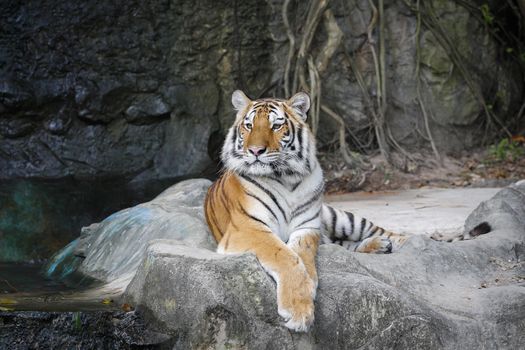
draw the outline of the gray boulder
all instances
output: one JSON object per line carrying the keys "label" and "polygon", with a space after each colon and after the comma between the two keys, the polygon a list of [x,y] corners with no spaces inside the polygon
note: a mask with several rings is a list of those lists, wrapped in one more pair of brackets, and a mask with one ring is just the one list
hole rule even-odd
{"label": "gray boulder", "polygon": [[164,238],[177,239],[189,247],[195,246],[213,250],[216,245],[213,239],[208,233],[202,209],[202,205],[206,191],[212,182],[204,179],[183,181],[167,189],[151,201],[118,212],[108,217],[101,222],[83,228],[80,237],[53,256],[46,269],[46,274],[50,277],[65,278],[74,271],[107,283],[122,280],[125,286],[133,276],[144,257],[149,243],[154,240]]}
{"label": "gray boulder", "polygon": [[[393,348],[403,349],[518,348],[525,343],[525,262],[525,181],[503,189],[491,199],[481,204],[468,218],[465,225],[466,231],[483,221],[488,221],[494,230],[473,240],[450,243],[434,241],[424,236],[413,236],[397,253],[386,255],[372,255],[349,252],[338,245],[322,245],[318,253],[319,286],[316,302],[316,320],[308,333],[294,333],[285,328],[277,313],[275,285],[252,254],[222,255],[215,253],[202,215],[202,200],[209,181],[191,180],[176,185],[151,202],[120,212],[102,222],[71,250],[84,254],[85,258],[78,268],[82,272],[110,283],[127,276],[124,283],[119,284],[121,296],[118,302],[130,304],[145,316],[150,325],[171,337],[177,348],[351,349],[356,348],[376,349]],[[145,221],[143,211],[147,209],[151,211]]]}

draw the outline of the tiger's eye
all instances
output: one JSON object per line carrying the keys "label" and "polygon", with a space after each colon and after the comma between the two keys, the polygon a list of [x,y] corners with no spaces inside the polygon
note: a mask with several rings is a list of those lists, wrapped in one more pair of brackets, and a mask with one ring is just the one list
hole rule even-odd
{"label": "tiger's eye", "polygon": [[284,124],[274,124],[272,127],[273,130],[279,130],[282,126]]}
{"label": "tiger's eye", "polygon": [[250,123],[246,123],[245,125],[246,129],[251,130],[252,128],[252,124]]}

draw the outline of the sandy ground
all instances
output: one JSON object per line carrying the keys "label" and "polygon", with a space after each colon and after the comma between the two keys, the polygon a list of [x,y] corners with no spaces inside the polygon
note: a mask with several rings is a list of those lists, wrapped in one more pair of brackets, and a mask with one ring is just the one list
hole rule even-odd
{"label": "sandy ground", "polygon": [[398,167],[389,166],[380,156],[365,157],[366,165],[358,171],[342,164],[337,158],[319,156],[325,170],[327,201],[337,207],[369,219],[378,225],[396,232],[418,234],[431,234],[438,231],[443,234],[462,232],[465,219],[481,202],[490,198],[501,188],[525,178],[525,144],[516,144],[515,148],[496,151],[494,147],[467,153],[461,157],[443,157],[441,163],[436,162],[432,154],[415,154],[415,162],[397,159]]}
{"label": "sandy ground", "polygon": [[378,225],[394,232],[413,234],[423,234],[430,235],[436,232],[447,234],[462,232],[465,219],[481,202],[488,199],[498,192],[500,188],[455,188],[453,189],[419,189],[373,192],[359,192],[327,196],[325,200],[335,207],[366,218]]}

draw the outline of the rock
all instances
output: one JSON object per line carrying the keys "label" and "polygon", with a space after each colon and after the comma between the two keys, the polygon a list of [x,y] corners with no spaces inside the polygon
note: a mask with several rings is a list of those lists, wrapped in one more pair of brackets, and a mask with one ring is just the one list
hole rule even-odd
{"label": "rock", "polygon": [[[319,278],[314,325],[308,333],[291,333],[284,325],[277,313],[275,285],[252,254],[222,255],[215,253],[202,217],[202,200],[209,181],[191,180],[176,185],[151,202],[123,211],[86,230],[80,243],[62,255],[80,254],[86,256],[78,270],[107,282],[125,278],[119,287],[123,294],[118,302],[131,305],[146,316],[148,324],[160,327],[173,337],[171,341],[180,348],[278,348],[287,349],[366,348],[371,349],[394,348],[428,349],[487,348],[519,348],[525,341],[525,263],[525,181],[507,187],[479,206],[467,219],[465,229],[469,230],[484,220],[493,227],[491,232],[472,240],[450,243],[434,241],[425,236],[412,236],[396,254],[372,255],[349,252],[340,246],[328,244],[320,247],[317,261]],[[58,258],[55,268],[64,268]]]}
{"label": "rock", "polygon": [[32,260],[37,262],[49,259],[54,253],[78,237],[82,227],[99,221],[120,210],[151,200],[161,192],[181,180],[176,178],[162,181],[130,181],[125,179],[109,180],[92,179],[84,180],[70,178],[57,181],[42,179],[18,179],[0,181],[0,261],[24,263]]}
{"label": "rock", "polygon": [[138,266],[144,258],[149,242],[164,238],[179,240],[189,246],[196,246],[214,249],[215,245],[213,238],[209,235],[203,214],[202,205],[206,191],[211,183],[208,179],[183,181],[167,189],[151,201],[118,212],[97,223],[83,229],[80,237],[54,256],[46,270],[46,274],[51,277],[63,278],[75,270],[88,276],[106,282],[133,277]]}
{"label": "rock", "polygon": [[11,139],[14,139],[29,135],[32,133],[35,128],[35,126],[30,118],[6,120],[0,120],[0,136]]}
{"label": "rock", "polygon": [[170,108],[163,100],[160,96],[154,95],[145,95],[143,96],[138,96],[137,100],[125,111],[126,119],[130,122],[138,124],[143,123],[147,123],[149,118],[154,118],[152,122],[154,122],[155,118],[159,118],[164,117],[170,113]]}
{"label": "rock", "polygon": [[161,345],[167,346],[166,341],[170,338],[166,335],[149,329],[142,318],[134,312],[98,312],[0,312],[0,348],[16,350],[41,348],[48,349],[118,349],[157,348]]}
{"label": "rock", "polygon": [[[136,177],[143,180],[200,174],[218,160],[210,158],[234,118],[230,102],[231,92],[241,87],[252,98],[273,95],[283,97],[282,84],[288,53],[288,40],[282,17],[283,1],[181,1],[174,5],[163,0],[118,2],[103,0],[65,3],[57,0],[47,2],[6,0],[0,6],[3,39],[0,45],[0,150],[0,179],[73,177],[80,178]],[[516,57],[511,57],[489,33],[486,23],[479,22],[478,3],[470,0],[464,5],[446,0],[432,3],[435,15],[462,59],[472,81],[469,85],[438,39],[423,24],[419,39],[416,34],[417,18],[401,0],[385,2],[387,114],[386,125],[398,142],[410,150],[428,146],[427,135],[413,131],[425,129],[416,89],[416,42],[420,42],[422,98],[428,110],[430,127],[437,147],[443,153],[480,145],[485,138],[485,129],[479,127],[484,111],[476,94],[490,102],[492,110],[506,126],[522,105],[523,76]],[[344,36],[321,78],[323,102],[342,115],[353,134],[361,136],[372,120],[369,103],[356,79],[352,66],[361,73],[366,91],[373,102],[377,93],[372,55],[365,40],[372,12],[368,2],[354,1],[330,3],[330,7]],[[322,113],[323,126],[318,133],[320,147],[330,143],[339,126]],[[325,25],[322,19],[312,43],[314,61],[326,41]],[[306,18],[308,2],[294,2],[289,5],[289,18]],[[300,32],[300,20],[293,30]],[[355,143],[369,144],[369,139]],[[492,8],[500,5],[492,0]]]}

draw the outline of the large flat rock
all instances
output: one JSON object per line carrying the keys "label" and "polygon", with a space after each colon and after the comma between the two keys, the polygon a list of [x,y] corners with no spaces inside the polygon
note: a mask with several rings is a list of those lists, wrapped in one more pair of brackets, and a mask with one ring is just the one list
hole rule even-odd
{"label": "large flat rock", "polygon": [[[112,288],[115,303],[131,305],[146,318],[147,324],[169,336],[176,348],[291,349],[374,349],[395,348],[399,349],[520,348],[525,342],[525,181],[503,189],[477,207],[467,218],[464,229],[469,230],[481,222],[488,221],[494,230],[473,240],[450,243],[433,241],[425,235],[413,235],[397,253],[385,255],[373,255],[350,252],[337,245],[328,244],[320,247],[317,262],[319,273],[319,286],[316,302],[316,320],[308,333],[293,333],[286,328],[278,315],[274,282],[263,270],[254,255],[221,255],[214,252],[203,219],[201,202],[209,182],[193,180],[177,184],[152,201],[118,213],[86,231],[82,239],[59,253],[50,267],[62,273],[75,269],[87,275],[99,278]],[[446,210],[443,215],[435,211],[442,221],[449,221]],[[435,203],[451,204],[444,196]],[[391,201],[388,207],[395,207],[397,202]],[[383,225],[382,215],[376,221]]]}

